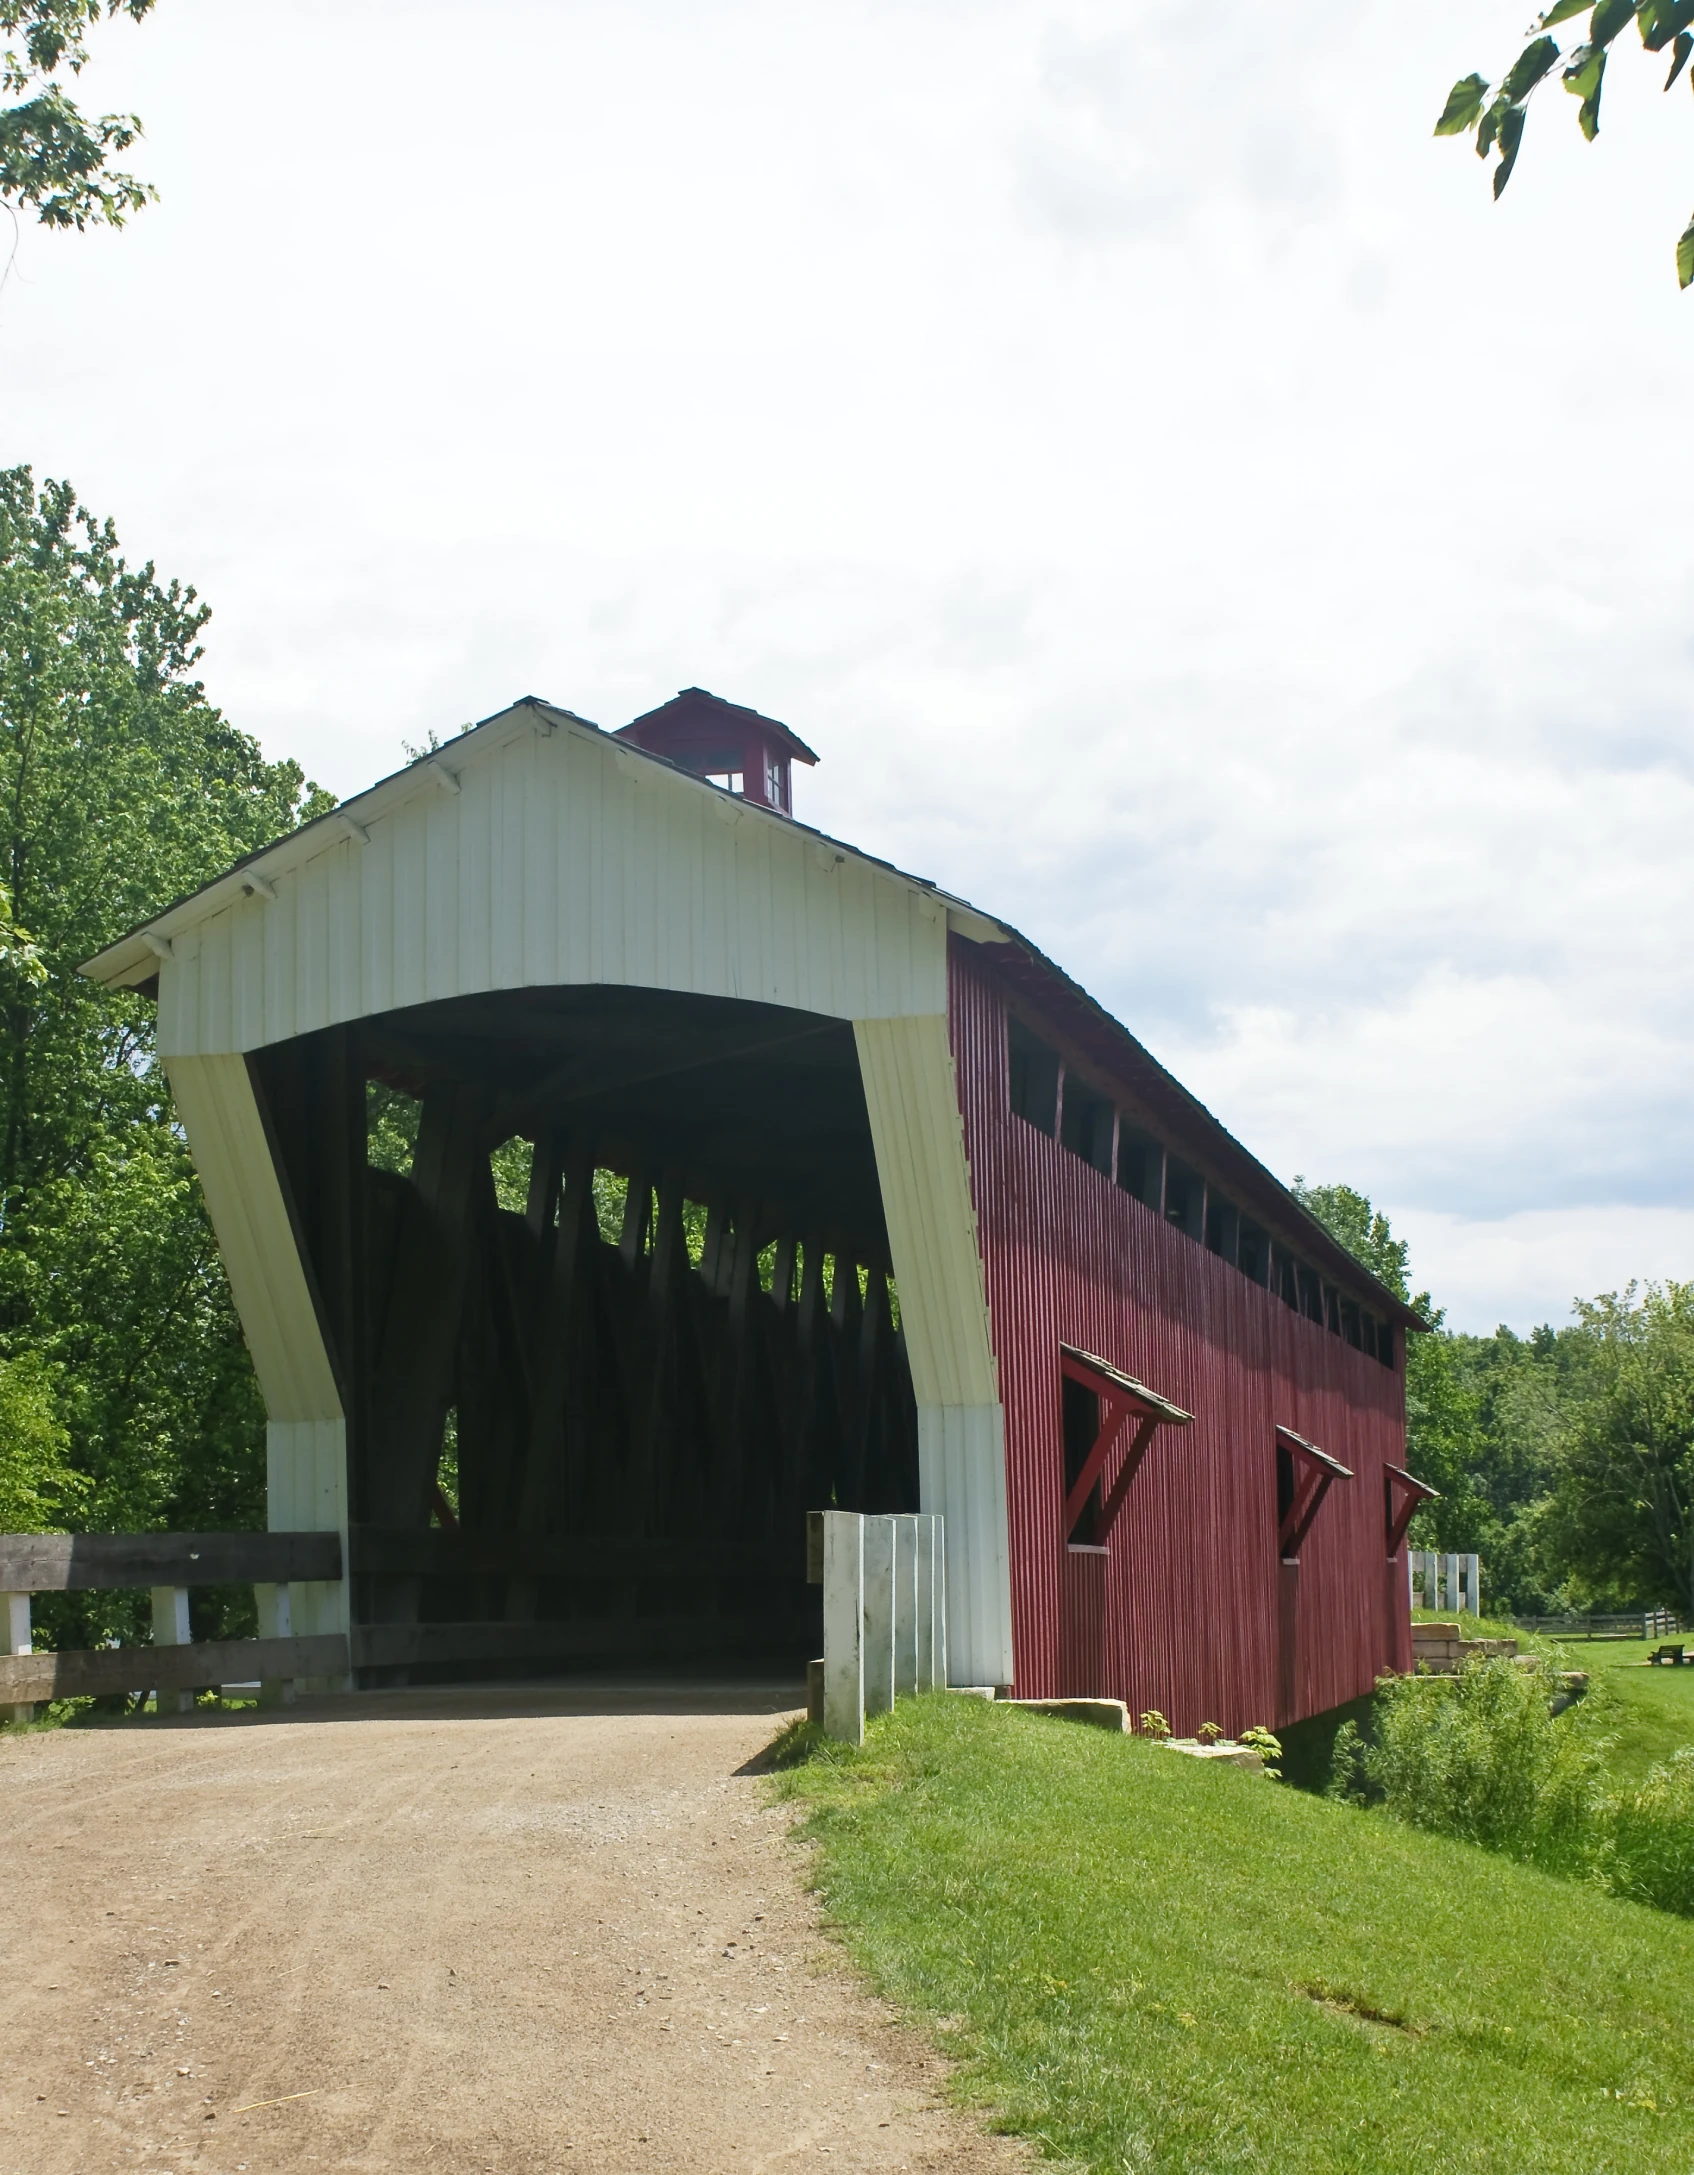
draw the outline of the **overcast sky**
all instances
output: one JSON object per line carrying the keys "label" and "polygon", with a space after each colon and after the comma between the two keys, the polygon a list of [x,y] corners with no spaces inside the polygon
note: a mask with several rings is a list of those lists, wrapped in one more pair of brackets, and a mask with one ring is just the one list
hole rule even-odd
{"label": "overcast sky", "polygon": [[231,718],[344,794],[393,768],[413,742],[534,691],[612,727],[695,682],[787,720],[824,758],[797,781],[797,813],[1010,918],[1094,991],[1280,1175],[1348,1180],[1389,1210],[1454,1326],[1532,1325],[1632,1276],[1694,1275],[1694,1017],[1688,375],[1694,316],[1671,265],[1691,194],[1689,94],[1659,97],[1660,64],[1620,47],[1592,148],[1555,84],[1539,101],[1504,202],[1465,145],[1430,139],[1448,84],[1514,54],[1522,1],[1215,0],[1205,8],[969,0],[391,0],[160,0],[154,20],[99,31],[83,99],[145,118],[133,163],[162,194],[122,235],[51,237],[26,226],[0,300],[0,459],[71,478],[137,557],[194,582],[214,606],[204,676]]}

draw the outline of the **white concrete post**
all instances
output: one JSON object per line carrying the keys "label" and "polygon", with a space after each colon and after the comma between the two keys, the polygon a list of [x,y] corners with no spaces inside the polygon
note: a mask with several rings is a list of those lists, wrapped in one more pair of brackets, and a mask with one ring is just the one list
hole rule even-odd
{"label": "white concrete post", "polygon": [[894,1688],[896,1697],[914,1697],[918,1688],[918,1626],[917,1517],[903,1514],[894,1518]]}
{"label": "white concrete post", "polygon": [[1444,1565],[1446,1588],[1446,1610],[1455,1617],[1459,1614],[1461,1602],[1460,1585],[1460,1557],[1455,1553],[1450,1553],[1445,1556]]}
{"label": "white concrete post", "polygon": [[853,1744],[863,1742],[864,1716],[863,1637],[863,1520],[857,1513],[824,1512],[823,1596],[825,1685],[823,1726],[827,1737]]}
{"label": "white concrete post", "polygon": [[933,1517],[934,1547],[933,1621],[934,1625],[934,1683],[937,1689],[945,1689],[949,1682],[946,1551],[946,1522],[944,1516],[937,1514]]}
{"label": "white concrete post", "polygon": [[[31,1616],[31,1595],[26,1592],[0,1592],[0,1632],[4,1635],[6,1655],[14,1657],[30,1655],[33,1651]],[[34,1719],[33,1703],[19,1702],[11,1704],[10,1717],[15,1724],[26,1724]]]}
{"label": "white concrete post", "polygon": [[[260,1639],[293,1637],[291,1587],[286,1583],[271,1584],[255,1583],[254,1590]],[[297,1680],[290,1678],[266,1678],[261,1680],[260,1699],[262,1705],[293,1704],[298,1688]]]}
{"label": "white concrete post", "polygon": [[[155,1646],[177,1646],[190,1644],[188,1589],[178,1587],[156,1587],[151,1589],[153,1638]],[[185,1713],[193,1711],[194,1697],[192,1690],[180,1689],[175,1693],[176,1712]],[[162,1714],[166,1709],[167,1693],[159,1688],[156,1693],[157,1711]]]}
{"label": "white concrete post", "polygon": [[1471,1553],[1466,1558],[1466,1580],[1470,1612],[1477,1616],[1481,1615],[1479,1554]]}
{"label": "white concrete post", "polygon": [[935,1595],[936,1563],[939,1544],[936,1529],[938,1521],[935,1514],[920,1514],[914,1521],[916,1533],[916,1679],[919,1692],[935,1689],[940,1681],[937,1672],[937,1631]]}
{"label": "white concrete post", "polygon": [[867,1716],[890,1710],[895,1696],[894,1556],[895,1520],[889,1516],[865,1516],[863,1520],[864,1638],[864,1702]]}

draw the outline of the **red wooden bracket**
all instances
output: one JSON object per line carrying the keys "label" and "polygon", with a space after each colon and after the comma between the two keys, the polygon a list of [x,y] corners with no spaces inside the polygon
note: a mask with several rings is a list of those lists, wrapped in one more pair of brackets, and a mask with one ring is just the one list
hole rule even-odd
{"label": "red wooden bracket", "polygon": [[[1411,1520],[1423,1500],[1440,1500],[1439,1492],[1402,1469],[1387,1464],[1384,1469],[1385,1513],[1388,1558],[1392,1561],[1398,1554]],[[1394,1499],[1397,1489],[1404,1491],[1404,1500],[1397,1508]]]}
{"label": "red wooden bracket", "polygon": [[1302,1462],[1301,1474],[1290,1509],[1282,1524],[1279,1535],[1279,1552],[1284,1560],[1296,1559],[1301,1544],[1309,1531],[1326,1494],[1335,1476],[1312,1464]]}
{"label": "red wooden bracket", "polygon": [[1130,1413],[1129,1405],[1113,1400],[1075,1484],[1069,1492],[1065,1507],[1064,1530],[1068,1541],[1085,1509],[1089,1495],[1100,1478],[1107,1459]]}
{"label": "red wooden bracket", "polygon": [[[1108,1539],[1155,1430],[1160,1423],[1160,1415],[1144,1415],[1126,1453],[1117,1478],[1103,1505],[1095,1537],[1103,1545]],[[1074,1530],[1074,1521],[1068,1530]]]}

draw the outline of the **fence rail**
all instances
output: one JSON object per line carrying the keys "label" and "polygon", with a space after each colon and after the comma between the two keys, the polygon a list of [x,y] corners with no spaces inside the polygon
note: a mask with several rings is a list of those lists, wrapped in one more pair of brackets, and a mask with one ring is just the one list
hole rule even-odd
{"label": "fence rail", "polygon": [[226,1684],[343,1676],[348,1668],[348,1640],[342,1633],[293,1638],[246,1639],[0,1656],[0,1704],[24,1705],[66,1698],[168,1690],[183,1692]]}
{"label": "fence rail", "polygon": [[1677,1634],[1683,1628],[1675,1613],[1661,1610],[1606,1614],[1541,1616],[1520,1616],[1513,1619],[1518,1628],[1543,1635],[1597,1639],[1653,1639]]}
{"label": "fence rail", "polygon": [[283,1531],[258,1533],[0,1534],[0,1591],[29,1593],[108,1590],[162,1586],[189,1588],[217,1584],[272,1584],[299,1581],[339,1582],[343,1574],[341,1539],[336,1532]]}

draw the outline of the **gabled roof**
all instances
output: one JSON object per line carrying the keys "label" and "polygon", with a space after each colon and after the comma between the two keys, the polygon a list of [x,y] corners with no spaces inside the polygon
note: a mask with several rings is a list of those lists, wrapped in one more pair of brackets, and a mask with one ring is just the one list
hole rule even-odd
{"label": "gabled roof", "polygon": [[[1210,1166],[1245,1206],[1335,1282],[1367,1294],[1375,1310],[1408,1329],[1428,1328],[1419,1316],[1348,1253],[1272,1174],[1102,1006],[1016,929],[924,879],[758,803],[726,795],[744,820],[767,822],[811,838],[838,861],[853,860],[930,894],[944,908],[949,935],[992,948],[995,969],[1128,1095],[1146,1106],[1175,1144]],[[621,766],[654,764],[708,795],[724,791],[684,765],[538,697],[526,696],[416,759],[327,813],[245,857],[224,873],[158,912],[85,963],[80,972],[108,987],[148,988],[176,938],[230,906],[244,893],[270,894],[274,877],[298,868],[346,833],[363,840],[372,825],[419,795],[458,791],[461,768],[486,761],[522,733],[566,731],[590,735],[615,749]],[[722,709],[786,734],[808,762],[817,759],[786,727],[733,704]],[[700,689],[675,698],[720,702]]]}

